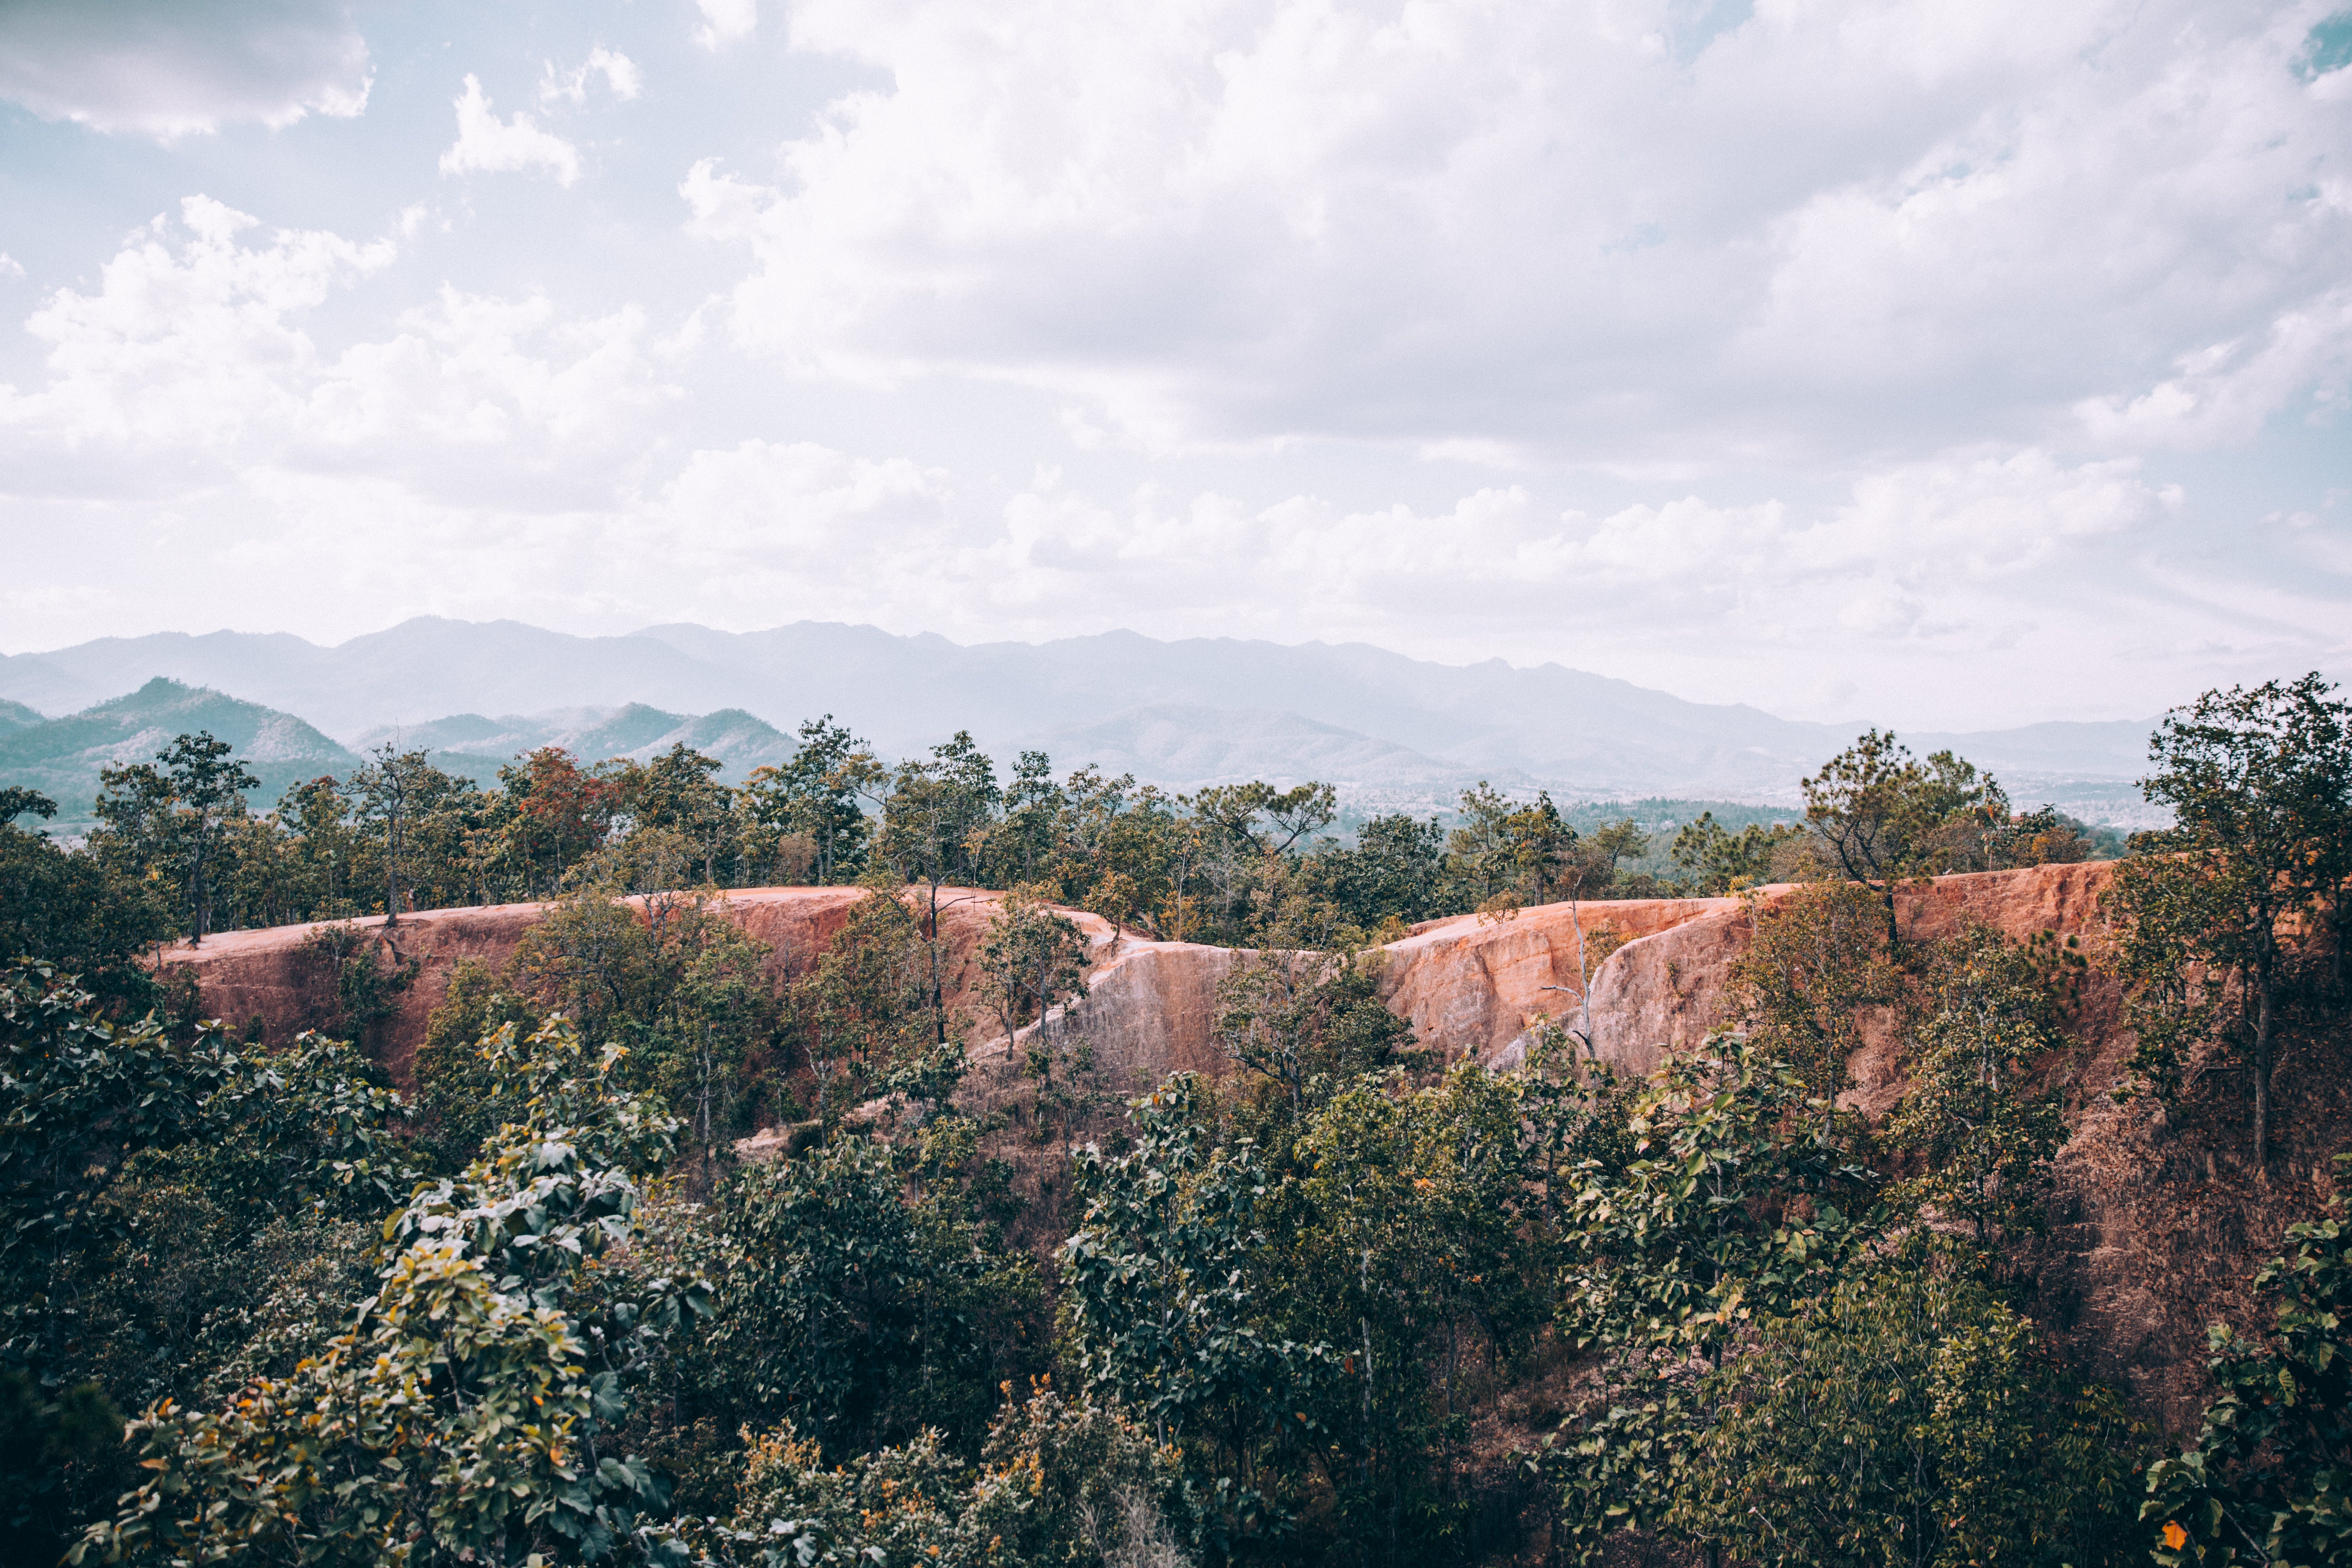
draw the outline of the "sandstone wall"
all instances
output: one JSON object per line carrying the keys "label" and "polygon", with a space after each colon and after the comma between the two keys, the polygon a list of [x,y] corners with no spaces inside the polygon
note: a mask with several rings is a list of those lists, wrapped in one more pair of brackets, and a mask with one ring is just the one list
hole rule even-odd
{"label": "sandstone wall", "polygon": [[[258,1020],[263,1039],[279,1042],[304,1029],[331,1027],[337,1015],[333,984],[323,965],[303,954],[302,945],[321,926],[311,924],[218,934],[195,948],[177,943],[162,955],[165,971],[184,970],[196,980],[205,1013],[241,1029]],[[426,911],[404,916],[388,931],[382,916],[349,922],[383,942],[392,962],[418,962],[419,976],[366,1044],[403,1088],[414,1089],[413,1061],[458,962],[470,960],[496,970],[509,960],[524,935],[552,906],[543,902]],[[731,921],[772,949],[767,967],[779,981],[804,973],[866,894],[854,887],[740,889],[724,894],[718,905]],[[982,930],[1001,895],[990,890],[950,888],[940,890],[940,926],[946,934],[944,986],[951,1007],[964,1003],[975,977],[973,960]]]}
{"label": "sandstone wall", "polygon": [[[1528,909],[1499,921],[1467,916],[1424,923],[1387,949],[1381,991],[1391,1008],[1414,1024],[1419,1040],[1454,1058],[1472,1055],[1499,1065],[1517,1065],[1517,1056],[1504,1054],[1525,1036],[1530,1017],[1559,1017],[1580,1013],[1583,999],[1582,971],[1597,952],[1593,937],[1610,931],[1632,945],[1693,922],[1738,910],[1733,900],[1653,900],[1552,904]],[[1616,962],[1613,955],[1594,976],[1595,1001]]]}

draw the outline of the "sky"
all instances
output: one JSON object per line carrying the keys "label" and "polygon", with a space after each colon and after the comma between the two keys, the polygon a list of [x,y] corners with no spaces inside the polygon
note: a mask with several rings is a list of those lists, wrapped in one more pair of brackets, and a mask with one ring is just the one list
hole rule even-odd
{"label": "sky", "polygon": [[570,0],[560,5],[263,0],[0,0],[0,652],[160,630],[287,631],[329,644],[424,613],[610,634],[677,620],[740,630],[817,618],[984,642],[1101,632],[1368,642],[1444,662],[1556,662],[1791,717],[1956,729],[2147,715],[2210,686],[2352,664],[2352,10],[2252,1],[1390,0]]}

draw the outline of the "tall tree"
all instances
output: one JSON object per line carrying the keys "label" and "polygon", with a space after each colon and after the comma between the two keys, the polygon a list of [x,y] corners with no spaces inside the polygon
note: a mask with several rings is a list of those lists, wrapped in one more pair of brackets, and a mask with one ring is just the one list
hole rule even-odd
{"label": "tall tree", "polygon": [[1736,837],[1716,821],[1711,811],[1703,811],[1697,819],[1681,827],[1671,847],[1673,860],[1689,880],[1692,890],[1702,896],[1724,896],[1769,880],[1776,853],[1784,843],[1801,836],[1801,830],[1787,824],[1749,824]]}
{"label": "tall tree", "polygon": [[1484,781],[1460,794],[1458,809],[1463,822],[1448,835],[1444,867],[1457,904],[1477,905],[1515,887],[1521,868],[1517,843],[1510,823],[1518,805]]}
{"label": "tall tree", "polygon": [[560,884],[566,867],[596,849],[605,839],[619,805],[617,784],[595,771],[582,768],[567,750],[551,745],[531,752],[520,764],[500,768],[500,784],[510,815],[505,829],[523,865],[527,896],[536,895],[542,884],[537,873],[542,857],[551,864],[553,883]]}
{"label": "tall tree", "polygon": [[2162,1521],[2155,1560],[2167,1567],[2342,1563],[2352,1543],[2352,1258],[2347,1255],[2347,1198],[2352,1196],[2352,1154],[2335,1155],[2335,1191],[2326,1217],[2289,1227],[2287,1251],[2265,1263],[2255,1277],[2256,1289],[2275,1306],[2273,1332],[2251,1339],[2219,1322],[2210,1327],[2209,1372],[2219,1393],[2205,1413],[2197,1440],[2183,1452],[2150,1467],[2141,1520],[2153,1531]]}
{"label": "tall tree", "polygon": [[754,819],[777,832],[805,835],[814,849],[814,873],[820,885],[853,879],[863,871],[873,825],[859,805],[860,796],[879,792],[884,772],[867,747],[827,714],[798,727],[799,747],[785,764],[756,769],[746,782],[745,795]]}
{"label": "tall tree", "polygon": [[885,801],[881,851],[908,882],[922,882],[927,889],[926,939],[930,950],[931,1001],[940,1042],[945,1041],[944,980],[940,953],[941,889],[972,874],[982,836],[992,822],[1001,794],[992,762],[964,731],[934,748],[929,760],[904,762],[892,776]]}
{"label": "tall tree", "polygon": [[703,882],[715,884],[717,860],[736,822],[734,792],[717,780],[724,763],[677,742],[668,752],[646,763],[626,762],[615,780],[621,806],[637,825],[677,833],[693,845],[696,856],[703,863]]}
{"label": "tall tree", "polygon": [[1836,1097],[1848,1085],[1848,1061],[1862,1044],[1861,1010],[1900,1000],[1903,983],[1879,921],[1876,897],[1859,883],[1830,883],[1806,886],[1778,905],[1755,916],[1749,949],[1730,968],[1727,1001],[1754,1046],[1793,1069],[1821,1110],[1824,1141],[1834,1135]]}
{"label": "tall tree", "polygon": [[1329,898],[1359,926],[1370,932],[1390,918],[1406,925],[1437,914],[1444,837],[1435,819],[1419,820],[1406,813],[1375,816],[1360,828],[1353,847],[1323,848],[1307,863]]}
{"label": "tall tree", "polygon": [[427,788],[432,769],[425,751],[398,752],[389,741],[370,753],[373,760],[353,773],[345,786],[359,819],[376,827],[382,836],[386,891],[386,930],[397,926],[409,841],[421,797]]}
{"label": "tall tree", "polygon": [[168,937],[173,924],[169,911],[147,895],[142,867],[135,874],[104,856],[68,852],[45,833],[16,826],[16,816],[53,816],[55,804],[31,789],[0,789],[0,960],[31,959],[53,963],[108,999],[110,1005],[134,1015],[152,1000],[155,985],[137,958],[150,943]]}
{"label": "tall tree", "polygon": [[156,754],[155,763],[104,770],[97,815],[121,837],[143,854],[151,869],[170,868],[182,895],[190,945],[199,945],[210,923],[212,865],[227,823],[246,809],[242,792],[260,783],[233,753],[234,747],[205,731],[179,735],[168,750]]}
{"label": "tall tree", "polygon": [[2141,784],[2146,799],[2173,810],[2175,826],[2139,837],[2109,893],[2109,908],[2122,918],[2121,960],[2142,1045],[2137,1067],[2149,1080],[2168,1084],[2188,1047],[2215,1035],[2244,1052],[2252,1082],[2253,1157],[2258,1171],[2266,1164],[2272,1121],[2271,1080],[2284,992],[2308,933],[2332,916],[2352,833],[2352,708],[2328,695],[2336,689],[2315,672],[2291,682],[2208,691],[2189,708],[2168,713],[2149,742],[2155,772]]}
{"label": "tall tree", "polygon": [[1905,1195],[1937,1211],[1943,1219],[1969,1225],[1980,1247],[2007,1235],[2039,1228],[2041,1200],[2050,1188],[2052,1162],[2065,1135],[2057,1092],[2034,1089],[2030,1076],[2036,1065],[2070,1044],[2061,1022],[2062,976],[2072,952],[2050,943],[2017,944],[1991,927],[1972,925],[1937,944],[1929,965],[1925,1018],[1914,1035],[1909,1090],[1885,1130],[1892,1145],[1925,1155],[1929,1170],[1901,1184]]}
{"label": "tall tree", "polygon": [[1808,824],[1818,837],[1829,861],[1847,879],[1880,890],[1890,944],[1901,942],[1895,918],[1895,883],[1906,879],[1934,875],[1947,868],[1950,826],[1988,809],[2006,822],[2009,801],[1996,780],[1948,752],[1934,753],[1923,765],[1889,732],[1873,729],[1801,784]]}

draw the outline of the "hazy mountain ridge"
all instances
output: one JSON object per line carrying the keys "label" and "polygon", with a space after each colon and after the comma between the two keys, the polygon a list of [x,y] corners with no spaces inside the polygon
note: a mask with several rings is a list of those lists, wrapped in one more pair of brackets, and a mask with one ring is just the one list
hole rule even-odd
{"label": "hazy mountain ridge", "polygon": [[756,767],[788,762],[797,742],[773,726],[739,708],[698,715],[667,712],[641,702],[616,707],[579,707],[527,715],[509,714],[494,719],[468,712],[415,725],[383,725],[361,734],[357,744],[367,749],[389,742],[401,750],[426,749],[440,766],[477,773],[485,763],[493,778],[497,768],[540,747],[559,746],[588,761],[626,757],[643,761],[681,743],[724,762],[721,778],[736,783]]}
{"label": "hazy mountain ridge", "polygon": [[[830,712],[891,758],[914,754],[962,728],[1007,763],[1024,747],[1046,750],[1063,769],[1090,762],[1172,788],[1245,777],[1330,777],[1366,790],[1439,798],[1482,776],[1502,786],[1589,797],[1662,795],[1791,801],[1798,781],[1864,727],[1784,720],[1749,706],[1700,703],[1563,666],[1437,665],[1363,644],[1278,644],[1217,637],[1160,642],[1126,630],[1033,644],[965,644],[835,623],[804,622],[744,634],[677,624],[617,637],[580,637],[508,621],[476,623],[422,617],[327,648],[282,634],[160,634],[0,658],[0,695],[47,709],[104,699],[161,673],[300,715],[349,744],[402,734],[472,764],[559,742],[583,755],[626,755],[683,740],[726,760],[731,777],[790,751],[786,734],[803,719]],[[1948,746],[2003,774],[2017,796],[2109,812],[2127,806],[2150,724],[2126,721],[1904,737],[1920,753]]]}
{"label": "hazy mountain ridge", "polygon": [[[1108,774],[1132,773],[1142,780],[1189,788],[1260,779],[1285,786],[1312,780],[1333,783],[1345,789],[1435,790],[1448,796],[1486,773],[1376,737],[1312,720],[1287,710],[1215,708],[1192,703],[1160,703],[1131,709],[1096,721],[1048,732],[1029,742],[1065,767],[1094,763]],[[1514,769],[1492,773],[1496,785],[1537,787],[1536,782]]]}

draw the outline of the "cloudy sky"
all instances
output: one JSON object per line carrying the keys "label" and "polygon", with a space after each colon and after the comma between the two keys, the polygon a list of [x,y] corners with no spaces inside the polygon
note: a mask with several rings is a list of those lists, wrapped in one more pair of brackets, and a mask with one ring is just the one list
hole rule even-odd
{"label": "cloudy sky", "polygon": [[2352,12],[2257,0],[572,0],[562,5],[0,1],[0,651],[162,629],[288,631],[330,643],[422,612],[610,633],[677,619],[740,629],[819,617],[979,641],[1099,631],[1367,641],[1443,660],[1556,661],[1793,716],[1958,727],[2146,714],[2210,683],[2352,664]]}

